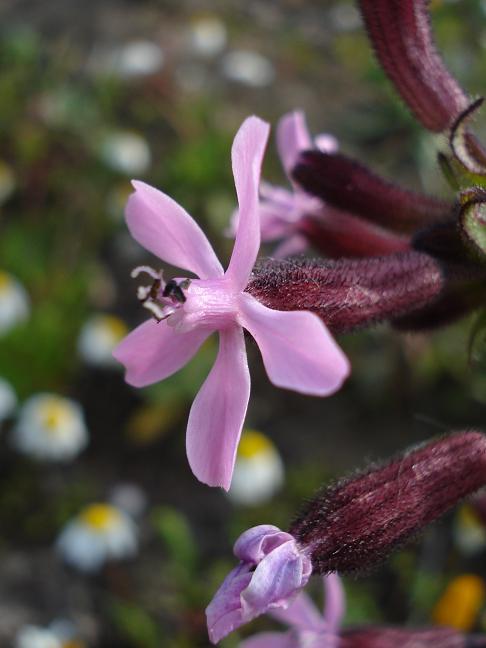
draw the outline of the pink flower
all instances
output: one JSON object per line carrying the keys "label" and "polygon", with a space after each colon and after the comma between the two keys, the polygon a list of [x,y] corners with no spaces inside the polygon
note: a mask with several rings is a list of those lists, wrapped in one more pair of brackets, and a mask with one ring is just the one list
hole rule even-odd
{"label": "pink flower", "polygon": [[[300,152],[316,148],[327,153],[335,152],[338,147],[337,139],[328,134],[321,134],[312,141],[307,128],[303,111],[295,111],[285,115],[281,118],[277,127],[277,147],[283,168],[292,185],[292,190],[275,186],[266,182],[261,182],[260,189],[261,202],[260,207],[261,237],[264,242],[282,239],[281,243],[274,252],[274,257],[282,257],[300,253],[308,249],[308,240],[301,226],[303,217],[310,214],[317,216],[324,210],[322,200],[309,195],[292,182],[291,172],[297,161]],[[230,229],[233,235],[237,228],[238,218],[238,211],[234,212]]]}
{"label": "pink flower", "polygon": [[283,312],[266,308],[245,291],[260,246],[260,229],[258,203],[258,188],[261,166],[269,130],[268,124],[255,117],[250,117],[244,122],[235,138],[232,149],[232,163],[240,214],[240,219],[232,256],[225,272],[203,232],[185,210],[165,194],[139,181],[134,182],[135,193],[130,196],[126,211],[127,224],[132,235],[140,244],[168,263],[196,274],[198,279],[180,279],[164,282],[161,274],[145,266],[134,270],[134,276],[143,270],[153,277],[153,285],[139,288],[139,297],[155,317],[136,328],[115,348],[114,355],[126,368],[126,379],[129,384],[140,387],[162,380],[177,371],[188,362],[212,332],[219,332],[219,352],[213,367],[195,399],[189,415],[186,444],[189,463],[196,477],[208,485],[229,488],[239,439],[249,400],[250,380],[245,348],[243,328],[249,331],[259,346],[268,376],[275,385],[311,395],[326,396],[338,390],[349,371],[348,361],[318,316],[307,312]]}
{"label": "pink flower", "polygon": [[339,643],[339,630],[345,607],[344,591],[339,577],[336,573],[323,577],[325,603],[322,615],[314,604],[311,598],[305,592],[300,592],[287,609],[278,609],[270,610],[269,615],[291,627],[288,632],[270,632],[260,633],[240,643],[238,648],[336,648]]}
{"label": "pink flower", "polygon": [[209,638],[214,644],[238,627],[273,608],[288,608],[294,597],[307,582],[312,572],[312,565],[310,559],[297,543],[293,536],[271,525],[262,525],[252,528],[243,533],[234,545],[234,554],[242,561],[226,578],[206,610]]}

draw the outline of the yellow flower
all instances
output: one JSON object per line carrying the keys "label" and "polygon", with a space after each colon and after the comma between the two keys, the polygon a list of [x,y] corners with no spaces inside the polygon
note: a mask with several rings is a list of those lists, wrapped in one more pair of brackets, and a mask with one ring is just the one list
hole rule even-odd
{"label": "yellow flower", "polygon": [[449,626],[461,631],[469,631],[474,625],[479,612],[484,602],[486,594],[486,588],[484,580],[475,574],[465,574],[455,578],[450,582],[442,596],[434,607],[433,614],[433,619],[436,624],[440,625]]}

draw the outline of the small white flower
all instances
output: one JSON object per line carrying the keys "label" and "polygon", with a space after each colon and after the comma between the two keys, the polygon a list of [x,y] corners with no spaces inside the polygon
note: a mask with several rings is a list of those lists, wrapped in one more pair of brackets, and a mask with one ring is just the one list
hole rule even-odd
{"label": "small white flower", "polygon": [[91,57],[91,67],[95,72],[112,75],[127,79],[152,75],[158,73],[162,68],[164,64],[164,52],[158,44],[148,40],[136,40],[112,49],[104,49],[96,48]]}
{"label": "small white flower", "polygon": [[26,291],[22,285],[18,280],[8,273],[0,270],[0,335],[7,332],[19,323],[27,319],[30,312],[30,301]]}
{"label": "small white flower", "polygon": [[68,461],[75,457],[88,443],[88,434],[82,410],[79,404],[69,399],[48,393],[41,393],[29,398],[22,407],[17,422],[12,431],[11,444],[20,452],[39,460]]}
{"label": "small white flower", "polygon": [[147,141],[139,134],[129,131],[118,131],[106,136],[102,141],[101,145],[100,154],[105,163],[115,170],[130,176],[143,174],[149,168],[151,161],[151,153]]}
{"label": "small white flower", "polygon": [[112,352],[114,348],[128,332],[128,328],[122,320],[112,315],[101,315],[93,315],[82,327],[78,340],[78,350],[84,361],[91,365],[102,367],[118,367],[118,364],[112,356]]}
{"label": "small white flower", "polygon": [[227,34],[225,25],[220,19],[214,16],[206,16],[195,19],[190,27],[189,38],[191,47],[194,52],[204,57],[213,57],[220,53],[225,47],[227,40]]}
{"label": "small white flower", "polygon": [[237,504],[250,506],[262,504],[270,499],[282,486],[284,479],[284,470],[283,463],[277,450],[273,444],[266,436],[259,432],[247,429],[242,435],[238,449],[234,472],[228,495],[231,500]]}
{"label": "small white flower", "polygon": [[63,619],[59,619],[50,624],[50,626],[46,628],[33,625],[25,625],[18,631],[15,642],[15,648],[83,648],[85,644],[77,638],[76,628],[70,621]]}
{"label": "small white flower", "polygon": [[10,417],[16,408],[17,404],[17,398],[15,392],[10,384],[4,379],[0,377],[0,422]]}
{"label": "small white flower", "polygon": [[230,80],[254,87],[262,87],[268,85],[274,80],[275,72],[273,64],[259,53],[247,50],[237,50],[227,53],[223,60],[223,72]]}
{"label": "small white flower", "polygon": [[15,648],[63,648],[61,641],[59,639],[51,630],[32,625],[26,625],[20,629],[16,637]]}
{"label": "small white flower", "polygon": [[131,557],[137,552],[138,545],[136,528],[134,522],[120,509],[105,503],[97,503],[87,507],[62,530],[57,542],[57,548],[66,563],[82,571],[93,572],[101,568],[105,562],[112,559],[116,560]]}

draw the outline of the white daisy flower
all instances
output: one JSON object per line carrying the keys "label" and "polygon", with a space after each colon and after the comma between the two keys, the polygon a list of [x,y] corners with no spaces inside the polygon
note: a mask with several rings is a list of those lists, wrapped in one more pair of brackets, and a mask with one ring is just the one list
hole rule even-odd
{"label": "white daisy flower", "polygon": [[50,626],[46,628],[33,625],[24,625],[17,633],[15,644],[15,648],[85,648],[85,644],[76,637],[77,633],[74,624],[67,620],[59,619],[50,624]]}
{"label": "white daisy flower", "polygon": [[163,67],[165,58],[164,53],[160,46],[152,41],[146,40],[136,40],[112,49],[106,49],[96,48],[91,56],[90,67],[97,73],[113,75],[126,79],[148,76],[158,73]]}
{"label": "white daisy flower", "polygon": [[41,460],[68,461],[72,459],[84,449],[88,442],[88,433],[82,410],[79,404],[70,399],[48,393],[40,393],[28,399],[21,408],[17,422],[12,431],[11,441],[13,446],[19,451],[33,458]]}
{"label": "white daisy flower", "polygon": [[223,72],[228,79],[246,85],[256,87],[263,87],[268,85],[274,80],[275,72],[273,64],[259,53],[248,50],[234,50],[225,55],[223,59]]}
{"label": "white daisy flower", "polygon": [[15,644],[15,648],[64,648],[58,637],[49,629],[31,625],[26,625],[21,628],[17,634]]}
{"label": "white daisy flower", "polygon": [[99,570],[107,560],[117,560],[127,558],[136,554],[138,548],[137,531],[134,522],[121,509],[106,503],[96,503],[86,507],[76,518],[68,523],[62,531],[57,542],[57,548],[65,562],[81,571],[92,572]]}
{"label": "white daisy flower", "polygon": [[0,423],[11,416],[15,410],[17,405],[17,398],[14,390],[10,384],[4,379],[0,377]]}
{"label": "white daisy flower", "polygon": [[226,28],[223,22],[215,16],[203,16],[195,19],[190,26],[189,35],[189,41],[191,49],[197,54],[204,57],[212,57],[220,54],[226,45],[227,39],[227,35]]}
{"label": "white daisy flower", "polygon": [[142,136],[137,133],[129,131],[116,131],[104,137],[101,142],[100,155],[104,162],[110,167],[115,170],[130,176],[143,174],[150,167],[151,161],[151,154],[149,146],[147,142]]}
{"label": "white daisy flower", "polygon": [[28,318],[30,311],[30,301],[27,293],[21,283],[15,278],[7,272],[0,270],[0,335],[7,332],[20,322],[24,321]]}
{"label": "white daisy flower", "polygon": [[266,436],[259,432],[247,429],[242,435],[238,449],[234,472],[228,495],[231,500],[237,504],[249,506],[258,505],[268,501],[282,486],[284,479],[284,466],[279,454],[273,443]]}
{"label": "white daisy flower", "polygon": [[100,315],[94,315],[86,321],[81,330],[78,340],[78,350],[80,355],[85,362],[91,365],[102,367],[118,367],[119,363],[112,357],[112,352],[115,347],[128,333],[128,329],[125,323],[119,318],[112,315],[98,314]]}

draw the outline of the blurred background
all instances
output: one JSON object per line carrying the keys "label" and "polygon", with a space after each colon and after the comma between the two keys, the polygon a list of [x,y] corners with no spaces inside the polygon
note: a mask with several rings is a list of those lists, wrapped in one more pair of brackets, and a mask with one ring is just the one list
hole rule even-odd
{"label": "blurred background", "polygon": [[[253,390],[232,494],[198,484],[186,462],[184,438],[189,407],[214,358],[217,345],[213,339],[179,374],[151,388],[135,390],[124,383],[122,370],[111,359],[111,349],[132,327],[145,319],[130,272],[135,265],[157,262],[130,238],[122,218],[131,178],[141,178],[177,199],[200,223],[223,261],[227,260],[233,244],[224,234],[236,202],[228,155],[233,137],[244,117],[254,113],[273,123],[294,107],[305,109],[311,132],[335,134],[342,150],[408,187],[448,195],[435,161],[442,140],[421,130],[401,104],[375,62],[354,3],[341,0],[285,0],[280,2],[221,0],[83,0],[1,0],[0,17],[0,645],[28,648],[50,633],[54,647],[150,648],[208,646],[203,610],[233,562],[231,547],[238,534],[250,526],[267,522],[286,528],[301,504],[316,488],[356,467],[447,430],[486,425],[486,355],[484,339],[472,338],[473,318],[432,334],[407,336],[382,327],[339,338],[353,365],[352,377],[336,396],[321,400],[278,390],[267,382],[256,346],[248,342]],[[464,630],[486,629],[485,582],[486,530],[477,511],[466,504],[370,575],[345,581],[348,603],[346,623],[452,623]],[[467,0],[431,3],[437,40],[450,68],[471,94],[483,93],[486,74],[486,1]],[[265,164],[264,178],[287,187],[272,139]],[[264,617],[222,643],[234,648],[242,637],[274,625]],[[458,617],[451,583],[470,603],[467,613]]]}

